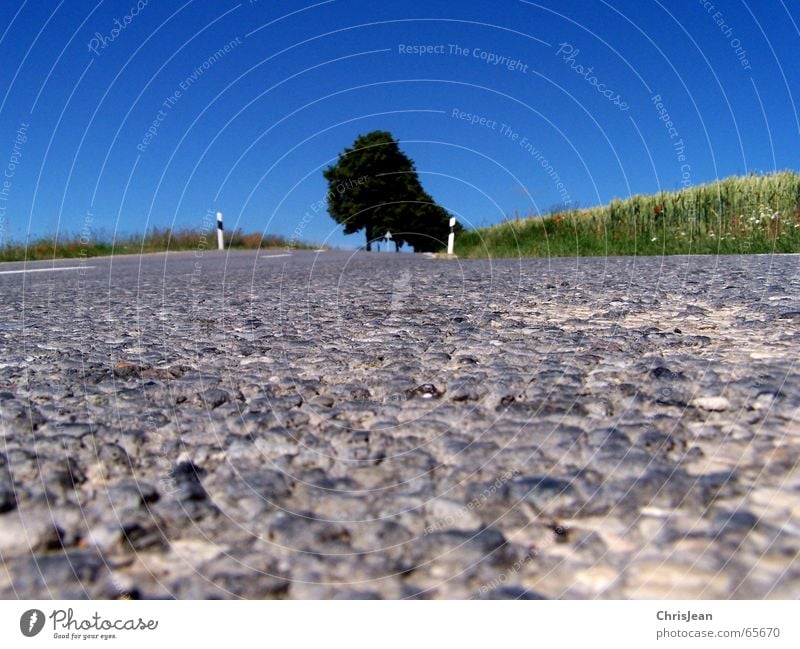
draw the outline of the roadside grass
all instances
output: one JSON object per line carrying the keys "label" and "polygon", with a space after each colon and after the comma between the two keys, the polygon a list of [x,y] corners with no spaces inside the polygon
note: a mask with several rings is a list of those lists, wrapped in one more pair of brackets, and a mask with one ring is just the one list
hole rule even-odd
{"label": "roadside grass", "polygon": [[[153,228],[144,235],[127,235],[115,238],[82,234],[70,234],[58,237],[48,236],[38,238],[27,243],[7,242],[0,249],[0,262],[91,257],[125,254],[140,254],[157,252],[217,249],[216,230],[206,232],[184,228]],[[225,244],[228,249],[284,248],[309,249],[316,247],[307,243],[292,241],[277,235],[262,235],[258,233],[244,233],[239,229],[225,233]]]}
{"label": "roadside grass", "polygon": [[634,197],[623,201],[616,200],[604,207],[560,212],[543,217],[531,217],[464,232],[456,238],[455,254],[465,258],[510,257],[664,255],[687,254],[736,254],[800,252],[800,176],[791,171],[776,174],[735,177],[676,192]]}

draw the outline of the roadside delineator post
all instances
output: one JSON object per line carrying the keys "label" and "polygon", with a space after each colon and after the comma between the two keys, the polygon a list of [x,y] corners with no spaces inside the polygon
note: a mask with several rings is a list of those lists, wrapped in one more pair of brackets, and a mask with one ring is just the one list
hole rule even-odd
{"label": "roadside delineator post", "polygon": [[217,232],[218,250],[224,250],[223,225],[223,217],[222,212],[217,212],[216,216],[217,218]]}
{"label": "roadside delineator post", "polygon": [[387,231],[384,237],[386,244],[386,252],[390,252],[390,248],[389,246],[392,239],[393,238],[391,232],[387,230]]}
{"label": "roadside delineator post", "polygon": [[454,229],[456,222],[456,218],[452,216],[449,223],[450,227],[450,231],[448,237],[447,255],[454,255]]}

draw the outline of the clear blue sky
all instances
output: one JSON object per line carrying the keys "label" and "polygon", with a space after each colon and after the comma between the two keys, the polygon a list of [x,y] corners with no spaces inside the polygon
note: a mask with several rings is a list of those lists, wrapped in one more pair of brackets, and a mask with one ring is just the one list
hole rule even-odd
{"label": "clear blue sky", "polygon": [[[223,210],[227,227],[291,235],[300,225],[303,239],[349,247],[362,244],[363,236],[344,237],[323,209],[302,220],[328,189],[320,171],[361,133],[376,129],[390,130],[416,163],[426,189],[469,227],[497,222],[507,214],[540,212],[566,199],[588,206],[637,193],[649,193],[736,174],[800,167],[800,7],[791,0],[685,0],[397,1],[73,0],[41,2],[5,0],[0,6],[0,163],[5,171],[0,186],[0,235],[5,239],[55,232],[80,232],[88,222],[95,230],[139,232],[152,225],[200,228],[208,210]],[[434,46],[414,54],[413,46]],[[661,118],[666,110],[672,130]]]}

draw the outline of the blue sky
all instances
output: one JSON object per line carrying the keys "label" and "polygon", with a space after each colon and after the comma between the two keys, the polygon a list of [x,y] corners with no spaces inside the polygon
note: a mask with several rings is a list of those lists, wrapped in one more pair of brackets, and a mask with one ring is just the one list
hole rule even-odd
{"label": "blue sky", "polygon": [[56,232],[140,232],[151,225],[202,228],[208,211],[223,210],[227,226],[291,236],[299,227],[304,239],[347,247],[362,245],[362,235],[345,237],[323,210],[313,210],[328,190],[320,171],[360,134],[376,129],[390,130],[415,162],[426,189],[468,227],[498,222],[508,215],[543,212],[566,199],[585,207],[637,193],[649,193],[748,172],[799,168],[800,7],[786,0],[671,0],[579,0],[427,2],[162,0],[8,2],[1,4],[0,160],[5,176],[0,197],[0,237],[7,239]]}

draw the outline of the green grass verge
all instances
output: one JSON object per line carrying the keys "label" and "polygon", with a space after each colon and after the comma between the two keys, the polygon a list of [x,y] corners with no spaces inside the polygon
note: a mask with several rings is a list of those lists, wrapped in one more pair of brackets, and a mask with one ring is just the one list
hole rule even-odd
{"label": "green grass verge", "polygon": [[[27,243],[7,242],[0,249],[0,262],[70,258],[79,258],[126,254],[138,254],[160,252],[217,249],[216,230],[208,232],[186,229],[154,228],[145,235],[129,235],[113,240],[109,238],[74,234],[60,237],[41,237]],[[233,249],[288,248],[297,249],[309,249],[318,247],[307,243],[292,241],[278,235],[263,235],[256,233],[245,233],[237,230],[225,234],[226,248]]]}
{"label": "green grass verge", "polygon": [[800,177],[791,171],[776,174],[729,178],[721,181],[676,192],[634,197],[602,207],[561,212],[544,217],[532,217],[468,231],[457,236],[455,251],[458,256],[468,258],[637,255],[785,253],[800,252]]}

